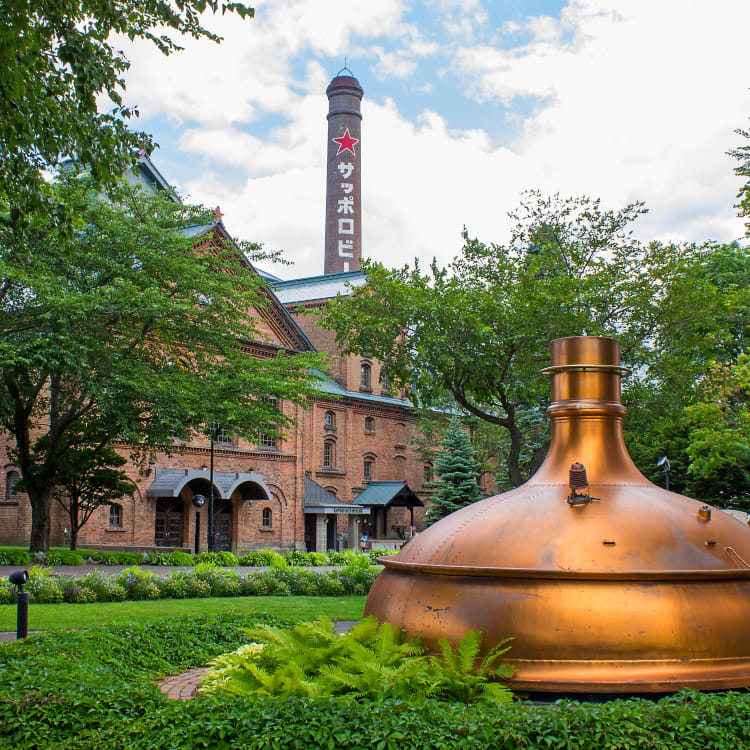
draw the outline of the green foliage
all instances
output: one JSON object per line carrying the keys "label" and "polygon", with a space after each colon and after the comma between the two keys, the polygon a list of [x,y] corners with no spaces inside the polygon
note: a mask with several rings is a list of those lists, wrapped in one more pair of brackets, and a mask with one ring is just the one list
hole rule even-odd
{"label": "green foliage", "polygon": [[444,696],[448,700],[504,702],[513,699],[509,691],[489,684],[490,677],[508,677],[513,671],[506,666],[494,670],[494,663],[509,649],[502,644],[491,651],[476,670],[474,665],[481,643],[481,636],[471,631],[458,646],[455,653],[447,643],[442,644],[444,658],[425,657],[425,650],[417,640],[407,641],[404,631],[370,617],[365,618],[346,634],[338,636],[328,618],[322,617],[314,622],[302,623],[289,631],[264,625],[246,632],[251,642],[230,654],[226,654],[214,661],[201,688],[204,693],[226,692],[246,697],[255,695],[314,697],[347,695],[357,699],[380,700],[390,698],[412,702],[420,702],[432,696]]}
{"label": "green foliage", "polygon": [[86,0],[60,0],[54,3],[4,2],[2,8],[3,23],[0,32],[0,68],[4,71],[0,88],[0,198],[4,197],[12,203],[11,222],[22,225],[29,212],[44,206],[51,211],[61,211],[49,197],[42,173],[64,158],[74,156],[91,169],[99,183],[108,183],[133,163],[139,148],[152,149],[151,137],[128,129],[128,120],[138,115],[137,109],[123,104],[125,85],[124,74],[130,65],[115,41],[118,34],[149,43],[166,56],[179,49],[179,35],[219,41],[219,37],[202,26],[201,13],[207,9],[215,12],[235,11],[242,17],[254,15],[252,9],[238,3],[199,0],[174,4],[117,0],[103,3]]}
{"label": "green foliage", "polygon": [[114,581],[109,577],[104,575],[98,570],[93,570],[80,580],[80,584],[85,587],[94,592],[98,601],[106,602],[113,601],[124,601],[127,597],[127,593],[124,587]]}
{"label": "green foliage", "polygon": [[28,571],[29,575],[29,579],[24,588],[30,595],[30,602],[54,603],[63,601],[63,593],[60,587],[58,580],[52,576],[52,572],[50,568],[41,568],[37,566],[32,566]]}
{"label": "green foliage", "polygon": [[290,698],[283,700],[259,696],[250,701],[227,694],[185,702],[166,700],[152,683],[157,678],[201,666],[220,655],[237,649],[248,639],[242,630],[257,623],[284,624],[260,613],[249,620],[231,614],[199,618],[169,618],[147,626],[131,625],[44,634],[19,642],[0,645],[0,727],[0,748],[26,748],[78,750],[163,750],[167,748],[275,748],[279,750],[345,747],[397,750],[407,745],[436,748],[517,750],[521,748],[575,748],[579,750],[654,748],[661,750],[745,750],[750,716],[750,695],[746,692],[708,693],[683,692],[660,700],[631,699],[589,703],[563,699],[549,706],[522,702],[468,705],[428,699],[418,704],[388,699],[378,702],[354,701],[349,698]]}
{"label": "green foliage", "polygon": [[558,337],[576,335],[611,335],[620,338],[624,362],[655,383],[665,384],[665,375],[658,367],[675,341],[685,354],[682,371],[687,379],[707,361],[700,355],[727,332],[724,321],[733,296],[725,296],[705,272],[721,247],[643,244],[632,236],[632,225],[646,210],[638,202],[617,210],[604,210],[597,199],[549,197],[530,191],[515,214],[510,241],[504,245],[486,244],[465,232],[462,253],[448,267],[423,269],[418,263],[392,271],[370,261],[363,266],[369,283],[325,308],[323,324],[335,330],[342,351],[361,354],[366,352],[382,361],[387,378],[397,388],[413,388],[412,399],[420,406],[441,408],[450,401],[463,412],[498,426],[505,438],[496,444],[504,465],[500,483],[518,486],[536,469],[546,453],[548,439],[545,412],[549,399],[549,383],[539,372],[549,360],[549,342]]}
{"label": "green foliage", "polygon": [[270,563],[266,551],[254,550],[248,552],[239,558],[239,566],[250,566],[259,567],[268,566]]}
{"label": "green foliage", "polygon": [[220,562],[219,564],[226,567],[234,567],[239,565],[239,558],[233,553],[225,550],[218,552]]}
{"label": "green foliage", "polygon": [[[689,427],[689,440],[687,451],[690,461],[688,471],[695,476],[706,478],[718,475],[726,480],[729,474],[735,474],[735,482],[726,482],[734,491],[734,495],[722,498],[726,505],[750,506],[750,354],[740,354],[735,364],[724,364],[714,363],[704,382],[705,399],[686,408],[685,412]],[[736,492],[739,486],[745,491]]]}
{"label": "green foliage", "polygon": [[[175,435],[187,439],[215,420],[231,426],[246,439],[256,440],[260,434],[280,434],[292,423],[291,415],[254,395],[263,392],[283,403],[303,405],[316,388],[308,368],[321,364],[319,355],[282,353],[260,360],[234,342],[263,338],[247,311],[265,304],[265,283],[247,260],[260,257],[257,246],[229,241],[215,230],[196,239],[185,228],[213,222],[213,213],[122,183],[112,188],[104,201],[91,177],[70,171],[62,174],[51,188],[57,199],[76,209],[76,231],[69,237],[49,217],[36,217],[22,248],[0,234],[1,321],[0,374],[7,386],[0,404],[0,425],[13,439],[12,452],[32,507],[32,550],[44,550],[48,547],[49,511],[55,487],[66,481],[80,448],[100,451],[118,441],[130,446],[131,458],[140,465],[156,451],[173,452]],[[33,249],[34,264],[27,263],[22,249]]]}
{"label": "green foliage", "polygon": [[141,599],[156,599],[160,598],[160,590],[158,584],[158,579],[154,573],[133,566],[124,570],[116,577],[115,582],[125,590],[128,599],[138,600]]}
{"label": "green foliage", "polygon": [[15,547],[0,547],[0,565],[14,565],[21,566],[30,564],[31,560],[31,556],[28,550]]}
{"label": "green foliage", "polygon": [[195,563],[195,558],[191,554],[183,552],[179,550],[175,550],[169,554],[169,565],[185,567],[183,566],[193,566]]}
{"label": "green foliage", "polygon": [[449,425],[441,444],[441,452],[435,457],[435,468],[439,479],[431,484],[435,491],[430,500],[430,505],[427,512],[427,521],[432,523],[459,509],[482,499],[482,495],[478,483],[481,466],[477,461],[468,436],[459,421],[454,420]]}
{"label": "green foliage", "polygon": [[76,566],[84,564],[84,557],[80,552],[65,548],[50,548],[46,555],[46,564],[53,566],[56,565],[71,565]]}
{"label": "green foliage", "polygon": [[[735,206],[738,210],[738,216],[743,217],[750,217],[750,145],[746,141],[744,144],[735,149],[730,150],[729,154],[735,158],[739,163],[734,170],[736,174],[747,179],[737,194],[738,202]],[[735,132],[746,140],[750,140],[750,132],[738,128]],[[750,220],[745,223],[745,236],[750,238]]]}
{"label": "green foliage", "polygon": [[439,643],[441,651],[441,657],[431,657],[431,665],[441,674],[436,690],[447,699],[469,703],[479,701],[501,702],[512,700],[512,693],[506,686],[491,680],[509,679],[515,671],[512,665],[505,663],[499,664],[501,657],[511,649],[506,645],[511,639],[505,639],[490,650],[482,659],[478,668],[477,664],[482,641],[481,634],[475,631],[469,631],[459,643],[454,651],[447,639],[443,638]]}

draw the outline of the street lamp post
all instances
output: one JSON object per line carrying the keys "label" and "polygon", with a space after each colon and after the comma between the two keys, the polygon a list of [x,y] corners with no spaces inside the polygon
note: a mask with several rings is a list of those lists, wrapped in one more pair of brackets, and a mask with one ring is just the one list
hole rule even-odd
{"label": "street lamp post", "polygon": [[669,491],[669,481],[670,463],[668,458],[666,455],[657,461],[657,466],[663,470],[665,478],[665,489]]}
{"label": "street lamp post", "polygon": [[211,427],[210,442],[210,484],[208,510],[208,542],[207,546],[209,552],[215,552],[214,521],[214,445],[219,433],[219,426],[215,424]]}

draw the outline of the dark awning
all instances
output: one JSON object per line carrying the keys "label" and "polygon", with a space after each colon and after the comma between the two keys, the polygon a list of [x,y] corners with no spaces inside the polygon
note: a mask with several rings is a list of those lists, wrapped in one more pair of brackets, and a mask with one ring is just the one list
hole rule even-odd
{"label": "dark awning", "polygon": [[305,499],[304,512],[311,514],[327,514],[331,513],[340,514],[363,515],[369,515],[370,511],[369,508],[360,507],[342,502],[331,493],[312,480],[308,476],[305,479]]}
{"label": "dark awning", "polygon": [[424,507],[423,503],[415,493],[410,489],[405,481],[371,481],[366,489],[353,500],[353,504],[372,507]]}
{"label": "dark awning", "polygon": [[[262,474],[251,472],[247,473],[227,472],[214,472],[214,494],[217,499],[229,499],[236,489],[241,489],[244,496],[249,499],[271,498],[271,492],[264,482]],[[193,482],[199,481],[209,486],[210,475],[209,470],[156,468],[154,480],[145,493],[147,497],[177,497],[185,486]],[[244,489],[241,485],[248,485]]]}

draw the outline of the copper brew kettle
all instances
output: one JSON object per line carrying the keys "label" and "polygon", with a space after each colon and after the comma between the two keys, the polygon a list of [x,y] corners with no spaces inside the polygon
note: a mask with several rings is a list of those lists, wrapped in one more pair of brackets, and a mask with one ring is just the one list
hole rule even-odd
{"label": "copper brew kettle", "polygon": [[381,559],[385,567],[368,596],[365,613],[406,628],[409,637],[419,636],[432,651],[442,636],[455,643],[471,628],[483,632],[485,650],[507,636],[514,637],[506,660],[517,667],[511,686],[531,691],[640,693],[673,691],[684,687],[718,689],[750,686],[750,528],[721,511],[651,484],[636,468],[625,447],[621,431],[625,409],[620,400],[620,379],[627,371],[620,366],[618,340],[585,336],[558,339],[551,343],[552,365],[544,372],[551,376],[551,445],[545,461],[536,474],[520,488],[470,505],[444,518],[413,539],[398,555]]}

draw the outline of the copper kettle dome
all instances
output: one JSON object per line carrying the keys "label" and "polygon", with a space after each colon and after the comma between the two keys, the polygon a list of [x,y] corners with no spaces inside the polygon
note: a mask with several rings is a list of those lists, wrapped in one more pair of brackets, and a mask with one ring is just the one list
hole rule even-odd
{"label": "copper kettle dome", "polygon": [[511,684],[519,689],[559,692],[663,692],[688,687],[712,689],[750,686],[750,528],[727,514],[686,497],[657,487],[641,474],[627,453],[622,436],[623,407],[620,397],[621,366],[617,339],[598,337],[570,337],[551,342],[552,364],[545,372],[551,376],[551,446],[542,467],[527,483],[509,492],[473,504],[446,517],[417,536],[395,556],[381,559],[385,567],[369,594],[365,613],[404,627],[433,650],[442,636],[456,643],[469,628],[482,631],[486,649],[508,636],[514,637],[507,660],[517,667]]}

